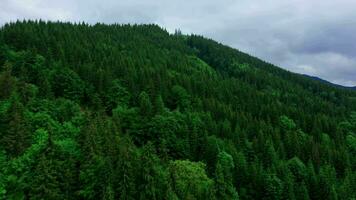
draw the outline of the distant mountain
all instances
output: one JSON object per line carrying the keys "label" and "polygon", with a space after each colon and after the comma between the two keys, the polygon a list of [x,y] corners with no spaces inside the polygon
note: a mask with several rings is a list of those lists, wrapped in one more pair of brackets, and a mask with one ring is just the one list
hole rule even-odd
{"label": "distant mountain", "polygon": [[356,90],[356,86],[345,86],[329,82],[330,81],[325,80],[315,76],[312,76],[304,74],[302,75],[311,79],[316,80],[329,85],[337,87],[345,88],[349,89]]}

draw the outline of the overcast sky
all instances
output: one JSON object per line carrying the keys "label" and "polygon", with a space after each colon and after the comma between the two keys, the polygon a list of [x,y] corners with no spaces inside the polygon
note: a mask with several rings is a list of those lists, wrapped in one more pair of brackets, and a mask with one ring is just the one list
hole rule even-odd
{"label": "overcast sky", "polygon": [[203,35],[268,61],[291,71],[320,77],[335,83],[351,86],[356,84],[356,0],[188,0],[60,0],[56,1],[48,0],[0,0],[0,25],[18,19],[37,19],[75,21],[84,21],[90,23],[102,22],[109,23],[155,23],[172,31],[179,28],[184,33],[193,33]]}

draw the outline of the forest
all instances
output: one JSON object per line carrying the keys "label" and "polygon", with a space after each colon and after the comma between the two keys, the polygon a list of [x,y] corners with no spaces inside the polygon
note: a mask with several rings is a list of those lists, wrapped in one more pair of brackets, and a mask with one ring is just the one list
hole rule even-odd
{"label": "forest", "polygon": [[132,200],[136,199],[169,200],[250,200],[254,199],[273,200],[356,200],[356,91],[331,85],[285,70],[235,49],[198,35],[186,35],[179,32],[171,33],[155,24],[93,24],[24,20],[5,24],[0,29],[0,199],[45,199]]}

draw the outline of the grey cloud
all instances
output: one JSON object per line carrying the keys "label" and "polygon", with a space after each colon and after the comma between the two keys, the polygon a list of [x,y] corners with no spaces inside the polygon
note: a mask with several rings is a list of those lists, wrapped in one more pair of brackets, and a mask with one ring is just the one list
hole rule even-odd
{"label": "grey cloud", "polygon": [[68,9],[71,5],[70,3],[63,5],[58,2],[54,1],[49,3],[44,1],[36,0],[0,0],[0,25],[10,21],[14,21],[18,19],[22,20],[23,19],[37,19],[41,18],[47,20],[70,20],[72,17],[72,13]]}
{"label": "grey cloud", "polygon": [[352,57],[356,56],[356,35],[354,34],[356,31],[356,25],[355,27],[356,22],[353,23],[349,22],[348,23],[336,24],[330,24],[327,26],[319,27],[318,26],[319,30],[314,30],[314,32],[310,32],[310,35],[302,42],[298,44],[295,49],[296,53],[307,53],[311,54],[323,52],[328,51],[336,51],[345,55]]}
{"label": "grey cloud", "polygon": [[34,0],[0,0],[0,24],[13,20],[26,18],[35,19],[59,20],[113,23],[156,23],[172,31],[178,27],[185,33],[192,33],[201,34],[266,60],[291,71],[318,76],[333,82],[346,85],[356,85],[356,22],[355,1],[343,0],[336,1],[332,0],[291,0],[287,1],[281,0],[223,0],[219,1],[207,0],[173,0],[169,1],[163,0],[79,0],[75,1],[69,0],[56,1]]}

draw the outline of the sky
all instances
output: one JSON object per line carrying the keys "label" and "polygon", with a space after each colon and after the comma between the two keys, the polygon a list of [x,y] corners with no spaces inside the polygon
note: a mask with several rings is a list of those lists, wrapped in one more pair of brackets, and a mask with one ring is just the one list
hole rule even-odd
{"label": "sky", "polygon": [[179,28],[184,34],[199,34],[253,55],[290,71],[319,77],[331,82],[347,86],[356,86],[356,0],[236,0],[90,0],[61,0],[57,1],[45,0],[0,0],[0,25],[10,21],[14,21],[18,19],[37,19],[79,22],[83,21],[92,24],[99,22],[106,23],[155,23],[171,32]]}

